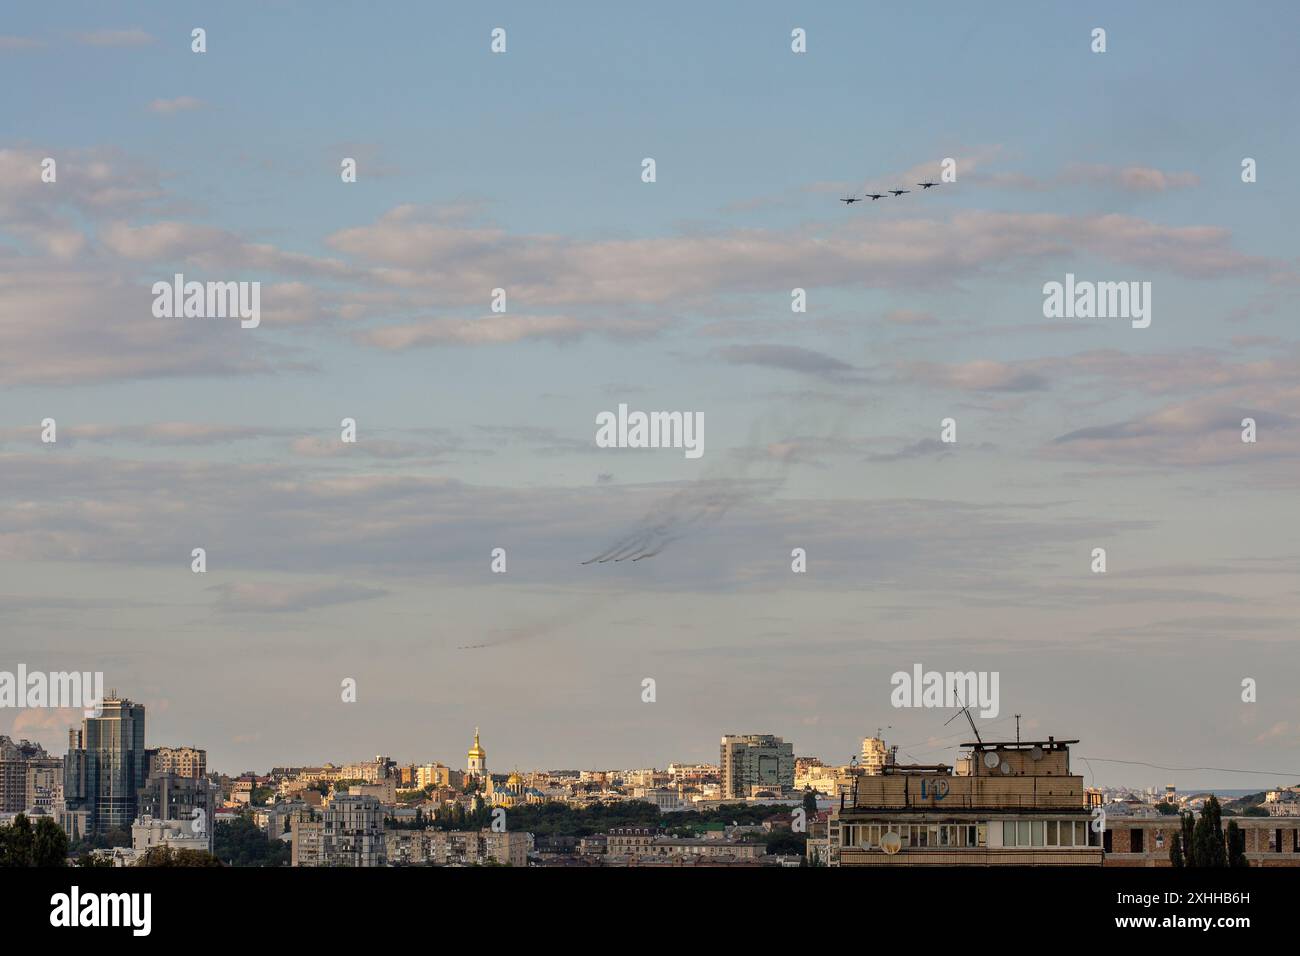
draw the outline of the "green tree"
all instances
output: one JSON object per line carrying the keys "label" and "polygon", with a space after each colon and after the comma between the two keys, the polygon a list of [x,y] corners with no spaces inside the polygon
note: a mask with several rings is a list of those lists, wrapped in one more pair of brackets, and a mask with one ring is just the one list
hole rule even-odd
{"label": "green tree", "polygon": [[1240,828],[1235,820],[1229,822],[1227,832],[1227,846],[1228,866],[1232,868],[1242,868],[1250,866],[1245,854],[1245,833]]}
{"label": "green tree", "polygon": [[32,865],[40,867],[61,867],[66,865],[69,843],[67,835],[63,829],[49,817],[40,817],[33,832]]}
{"label": "green tree", "polygon": [[205,851],[186,849],[175,849],[165,846],[156,846],[149,849],[134,865],[144,867],[219,867],[224,866],[217,857]]}
{"label": "green tree", "polygon": [[1200,816],[1195,825],[1193,840],[1195,851],[1195,866],[1201,868],[1219,868],[1227,866],[1227,857],[1222,828],[1220,804],[1215,796],[1211,795],[1207,800]]}
{"label": "green tree", "polygon": [[289,865],[291,850],[289,843],[279,839],[271,839],[251,819],[240,817],[233,821],[217,823],[214,833],[214,849],[216,858],[228,865],[238,867],[273,867]]}
{"label": "green tree", "polygon": [[13,867],[33,867],[33,850],[34,836],[30,821],[25,814],[19,813],[9,826],[0,828],[0,866]]}

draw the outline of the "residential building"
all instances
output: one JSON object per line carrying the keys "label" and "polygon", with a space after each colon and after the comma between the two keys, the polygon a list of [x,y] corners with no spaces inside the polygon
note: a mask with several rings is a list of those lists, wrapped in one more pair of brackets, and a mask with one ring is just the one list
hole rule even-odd
{"label": "residential building", "polygon": [[138,809],[139,819],[150,818],[157,824],[179,823],[195,839],[202,838],[203,848],[211,852],[214,846],[215,822],[215,792],[205,777],[198,778],[172,773],[160,773],[148,778],[140,792]]}
{"label": "residential building", "polygon": [[293,845],[291,862],[293,866],[353,867],[377,867],[385,862],[383,811],[375,797],[342,794],[334,798],[317,818],[311,811],[293,815],[290,820]]}
{"label": "residential building", "polygon": [[[1170,846],[1182,827],[1178,815],[1167,815],[1159,818],[1107,818],[1102,840],[1105,866],[1132,867],[1171,867]],[[1246,858],[1250,867],[1300,866],[1300,814],[1287,817],[1224,817],[1221,821],[1226,836],[1229,821],[1234,821],[1244,834]]]}
{"label": "residential building", "polygon": [[149,750],[149,766],[148,775],[168,774],[195,779],[205,777],[207,772],[206,751],[198,748],[190,747],[162,747]]}
{"label": "residential building", "polygon": [[968,752],[954,766],[885,764],[880,775],[857,774],[828,821],[828,864],[841,866],[990,865],[1099,865],[1102,861],[1101,837],[1090,828],[1091,815],[1082,777],[1071,773],[1068,746],[1078,741],[1049,739],[1045,741],[965,743]]}
{"label": "residential building", "polygon": [[773,735],[726,735],[722,737],[720,755],[721,799],[745,799],[761,791],[771,791],[775,796],[794,788],[794,760],[793,745]]}

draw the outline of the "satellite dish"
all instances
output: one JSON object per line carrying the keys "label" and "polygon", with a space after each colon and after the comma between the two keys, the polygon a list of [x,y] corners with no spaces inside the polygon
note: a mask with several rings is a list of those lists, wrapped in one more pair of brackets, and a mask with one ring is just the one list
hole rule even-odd
{"label": "satellite dish", "polygon": [[989,751],[984,754],[983,760],[986,766],[991,769],[996,768],[1001,760],[995,751]]}
{"label": "satellite dish", "polygon": [[898,853],[901,848],[901,838],[899,834],[894,832],[887,832],[881,836],[880,846],[883,852],[888,855],[893,855]]}
{"label": "satellite dish", "polygon": [[1009,763],[1005,761],[1001,763],[1000,769],[1003,774],[1011,774],[1011,768]]}
{"label": "satellite dish", "polygon": [[1041,747],[1036,744],[1030,751],[1030,758],[1035,761],[1040,761],[1043,757],[1044,753]]}

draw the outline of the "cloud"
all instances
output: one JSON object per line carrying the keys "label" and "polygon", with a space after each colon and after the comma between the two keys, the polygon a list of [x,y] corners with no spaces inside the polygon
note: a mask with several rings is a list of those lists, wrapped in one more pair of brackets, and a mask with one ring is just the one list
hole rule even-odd
{"label": "cloud", "polygon": [[218,594],[217,610],[230,613],[262,612],[267,613],[296,612],[383,597],[389,594],[387,590],[343,583],[326,586],[281,584],[269,582],[244,582],[218,585],[207,589]]}
{"label": "cloud", "polygon": [[886,313],[883,317],[884,321],[891,324],[904,325],[931,325],[937,322],[936,318],[930,313],[911,309],[896,309]]}
{"label": "cloud", "polygon": [[1173,189],[1189,188],[1199,185],[1199,177],[1190,172],[1167,172],[1150,167],[1134,166],[1117,167],[1102,165],[1075,164],[1067,167],[1058,179],[1060,183],[1109,186],[1132,192],[1162,192]]}
{"label": "cloud", "polygon": [[78,42],[84,45],[99,47],[135,47],[147,45],[156,42],[156,38],[138,27],[130,29],[105,29],[77,34],[76,38]]}
{"label": "cloud", "polygon": [[204,103],[199,99],[189,96],[182,96],[170,99],[155,99],[149,103],[148,108],[151,112],[167,115],[182,112],[197,110],[203,107]]}
{"label": "cloud", "polygon": [[827,378],[841,378],[856,371],[854,366],[828,355],[801,347],[767,344],[753,345],[738,345],[721,348],[715,351],[725,362],[738,365],[753,365]]}
{"label": "cloud", "polygon": [[7,36],[0,36],[0,51],[16,51],[36,49],[40,48],[44,46],[44,42],[33,38],[5,35]]}
{"label": "cloud", "polygon": [[968,391],[995,391],[1016,392],[1039,391],[1047,389],[1048,381],[1044,376],[1017,364],[986,360],[975,360],[952,365],[924,362],[910,363],[904,367],[905,377],[931,386]]}
{"label": "cloud", "polygon": [[[1196,466],[1243,464],[1272,459],[1294,460],[1300,456],[1300,420],[1290,416],[1234,405],[1215,398],[1203,398],[1167,405],[1145,415],[1123,421],[1077,429],[1055,438],[1045,452],[1050,456],[1128,464]],[[1241,442],[1243,418],[1254,418],[1263,437],[1254,444]]]}

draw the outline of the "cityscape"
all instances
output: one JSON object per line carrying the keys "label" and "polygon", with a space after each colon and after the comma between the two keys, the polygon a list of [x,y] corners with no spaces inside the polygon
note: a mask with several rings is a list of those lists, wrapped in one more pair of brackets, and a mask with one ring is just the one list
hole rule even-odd
{"label": "cityscape", "polygon": [[[723,734],[717,764],[678,763],[638,769],[494,770],[477,727],[463,762],[402,763],[382,754],[369,760],[228,774],[208,767],[206,750],[193,746],[147,746],[145,706],[110,695],[69,732],[66,756],[52,756],[41,744],[0,735],[0,862],[6,865],[384,867],[427,866],[591,867],[1008,866],[1185,866],[1197,823],[1218,824],[1223,859],[1199,865],[1300,866],[1300,781],[1223,802],[1214,793],[1086,787],[1070,766],[1070,739],[984,741],[968,708],[963,710],[973,736],[952,765],[906,763],[880,733],[862,738],[860,751],[844,766],[797,754],[793,742],[772,734]],[[19,832],[36,834],[47,857],[22,859]]]}
{"label": "cityscape", "polygon": [[0,84],[9,92],[0,137],[0,872],[5,902],[38,931],[98,928],[201,945],[210,926],[242,940],[336,941],[331,906],[384,934],[437,924],[442,901],[495,922],[485,900],[538,904],[517,923],[591,932],[598,912],[630,921],[655,904],[692,906],[722,943],[771,946],[756,883],[805,914],[842,914],[927,947],[948,901],[965,936],[1004,937],[1009,922],[1214,930],[1290,913],[1283,870],[1300,866],[1300,347],[1295,105],[1300,5],[1289,0],[863,3],[858,0],[616,3],[70,0],[9,6],[0,29]]}

